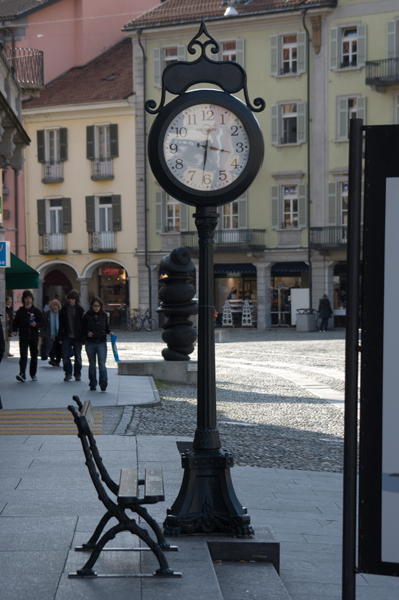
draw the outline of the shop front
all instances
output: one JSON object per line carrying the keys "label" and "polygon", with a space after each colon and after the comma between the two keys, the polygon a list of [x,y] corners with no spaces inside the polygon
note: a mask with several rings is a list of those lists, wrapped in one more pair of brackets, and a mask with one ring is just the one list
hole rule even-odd
{"label": "shop front", "polygon": [[291,293],[292,289],[301,288],[307,288],[309,284],[309,266],[304,262],[290,262],[288,263],[276,263],[272,266],[271,273],[271,325],[275,327],[286,327],[291,326]]}
{"label": "shop front", "polygon": [[[124,268],[114,263],[105,263],[98,268],[98,293],[104,304],[104,309],[112,315],[116,325],[116,318],[119,317],[119,312],[129,305],[129,282],[126,271]],[[95,294],[91,288],[89,291],[89,301],[91,301]]]}
{"label": "shop front", "polygon": [[257,321],[257,273],[256,266],[252,264],[215,264],[214,269],[215,293],[215,308],[218,314],[216,321],[216,325],[222,325],[223,315],[223,310],[227,309],[226,300],[228,302],[231,312],[233,326],[238,327],[243,326],[243,311],[245,299],[249,305],[251,314],[252,326],[256,327]]}
{"label": "shop front", "polygon": [[337,327],[345,327],[346,323],[346,300],[347,278],[347,265],[346,261],[341,261],[334,265],[333,278],[333,283],[334,287],[333,296],[334,326]]}

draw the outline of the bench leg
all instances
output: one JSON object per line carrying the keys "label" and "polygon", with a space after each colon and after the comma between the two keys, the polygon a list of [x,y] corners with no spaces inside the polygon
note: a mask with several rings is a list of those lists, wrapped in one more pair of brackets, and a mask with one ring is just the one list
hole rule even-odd
{"label": "bench leg", "polygon": [[108,510],[103,517],[102,517],[93,534],[87,543],[83,543],[81,547],[74,548],[76,550],[90,550],[94,549],[99,538],[105,527],[109,521],[114,515]]}
{"label": "bench leg", "polygon": [[93,571],[93,567],[99,557],[103,547],[119,533],[123,531],[129,531],[143,540],[155,555],[159,563],[160,567],[155,574],[159,576],[176,576],[170,568],[164,555],[158,544],[153,541],[147,532],[147,531],[138,526],[135,521],[129,519],[128,522],[119,523],[106,532],[97,543],[90,556],[90,557],[82,569],[77,570],[76,575],[83,577],[91,577],[95,576],[95,572]]}
{"label": "bench leg", "polygon": [[145,520],[155,533],[159,547],[164,551],[177,551],[179,547],[175,546],[171,546],[166,540],[161,529],[158,524],[148,512],[144,506],[138,505],[134,510],[141,518]]}

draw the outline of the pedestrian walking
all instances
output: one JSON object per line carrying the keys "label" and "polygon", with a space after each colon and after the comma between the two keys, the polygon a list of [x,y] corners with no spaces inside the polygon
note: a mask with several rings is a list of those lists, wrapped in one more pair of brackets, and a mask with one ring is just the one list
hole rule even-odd
{"label": "pedestrian walking", "polygon": [[16,378],[20,382],[26,382],[26,370],[29,348],[30,359],[29,373],[32,381],[37,381],[36,373],[37,369],[38,347],[39,329],[44,325],[43,316],[40,310],[33,305],[33,293],[29,290],[25,290],[22,295],[22,305],[17,311],[13,322],[11,335],[16,336],[19,331],[19,337],[20,359],[19,363],[20,371]]}
{"label": "pedestrian walking", "polygon": [[13,321],[14,315],[13,317],[12,298],[10,297],[6,297],[6,318],[5,337],[7,353],[6,356],[10,357],[14,356],[10,353],[10,348],[11,332]]}
{"label": "pedestrian walking", "polygon": [[319,301],[318,313],[321,319],[321,323],[319,331],[322,332],[326,332],[328,329],[328,322],[333,313],[328,297],[325,293]]}
{"label": "pedestrian walking", "polygon": [[105,391],[108,384],[108,379],[106,366],[107,350],[107,334],[111,335],[112,333],[109,328],[108,317],[107,313],[103,309],[103,303],[99,297],[96,297],[91,301],[89,310],[84,314],[82,326],[83,334],[85,337],[86,351],[89,362],[89,371],[88,371],[90,386],[90,390],[95,391],[97,386],[96,362],[98,361],[99,377],[99,382],[101,391]]}
{"label": "pedestrian walking", "polygon": [[[5,352],[5,347],[6,347],[1,318],[2,315],[0,315],[0,364],[2,360]],[[4,408],[2,407],[1,396],[0,397],[0,409]]]}
{"label": "pedestrian walking", "polygon": [[71,358],[74,357],[74,362],[73,373],[76,381],[80,381],[82,364],[81,353],[83,341],[82,332],[82,319],[84,312],[83,308],[79,305],[79,294],[77,290],[72,290],[66,295],[67,303],[60,309],[59,320],[59,332],[58,334],[59,340],[62,345],[62,351],[63,367],[65,374],[64,381],[70,381],[72,374],[72,365]]}
{"label": "pedestrian walking", "polygon": [[60,344],[58,335],[59,331],[59,315],[61,307],[61,303],[57,300],[51,300],[49,303],[49,310],[44,315],[43,342],[45,346],[45,352],[46,356],[49,356],[49,364],[59,368],[62,356],[62,345]]}

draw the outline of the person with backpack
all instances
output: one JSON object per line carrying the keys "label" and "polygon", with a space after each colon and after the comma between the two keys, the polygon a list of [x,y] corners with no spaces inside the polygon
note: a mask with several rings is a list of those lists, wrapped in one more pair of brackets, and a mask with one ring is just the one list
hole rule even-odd
{"label": "person with backpack", "polygon": [[26,382],[26,370],[28,355],[28,349],[31,357],[29,369],[29,373],[32,381],[37,381],[37,367],[39,331],[44,323],[42,312],[33,305],[33,293],[29,290],[25,290],[22,295],[22,305],[16,313],[12,326],[12,336],[16,336],[19,331],[19,344],[20,350],[19,373],[15,378],[20,382]]}

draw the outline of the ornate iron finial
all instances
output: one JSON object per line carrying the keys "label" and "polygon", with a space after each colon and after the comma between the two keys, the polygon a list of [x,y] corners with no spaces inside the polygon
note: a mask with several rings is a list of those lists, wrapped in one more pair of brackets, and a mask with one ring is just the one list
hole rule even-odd
{"label": "ornate iron finial", "polygon": [[[175,95],[183,95],[191,86],[201,83],[205,83],[217,85],[225,92],[231,94],[243,91],[247,107],[253,112],[262,112],[267,104],[262,98],[255,98],[252,106],[249,98],[247,88],[247,77],[245,69],[235,61],[219,61],[211,60],[205,53],[209,45],[211,53],[216,54],[219,50],[219,45],[209,34],[203,21],[198,32],[188,45],[188,51],[191,55],[196,53],[195,45],[201,47],[201,55],[195,61],[176,61],[168,65],[164,70],[162,76],[162,94],[159,106],[156,109],[156,102],[152,99],[145,103],[145,110],[151,114],[157,114],[165,105],[166,91]],[[203,42],[198,39],[204,34],[208,39]]]}

